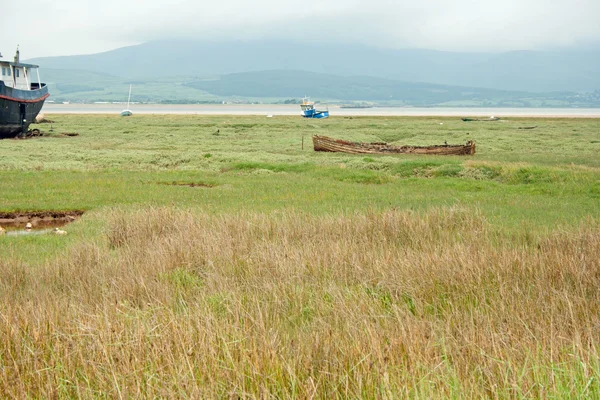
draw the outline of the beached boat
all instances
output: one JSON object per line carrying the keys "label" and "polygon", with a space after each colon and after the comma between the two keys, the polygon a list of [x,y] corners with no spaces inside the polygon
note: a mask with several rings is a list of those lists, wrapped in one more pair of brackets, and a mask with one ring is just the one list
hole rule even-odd
{"label": "beached boat", "polygon": [[383,142],[363,143],[330,138],[330,137],[314,135],[312,138],[315,151],[334,152],[339,152],[355,154],[419,154],[442,155],[470,155],[475,154],[476,149],[475,142],[469,141],[463,145],[450,145],[446,144],[442,145],[422,146],[394,146]]}
{"label": "beached boat", "polygon": [[308,118],[329,118],[329,110],[317,110],[315,107],[315,103],[310,101],[309,97],[304,97],[301,106],[303,117]]}
{"label": "beached boat", "polygon": [[37,65],[21,63],[19,57],[20,57],[18,48],[13,62],[0,60],[0,138],[8,138],[26,134],[31,123],[34,122],[36,117],[41,110],[45,99],[49,97],[47,85],[41,82]]}
{"label": "beached boat", "polygon": [[492,117],[484,119],[474,118],[460,118],[465,122],[480,122],[497,121],[501,119],[498,117],[490,116]]}

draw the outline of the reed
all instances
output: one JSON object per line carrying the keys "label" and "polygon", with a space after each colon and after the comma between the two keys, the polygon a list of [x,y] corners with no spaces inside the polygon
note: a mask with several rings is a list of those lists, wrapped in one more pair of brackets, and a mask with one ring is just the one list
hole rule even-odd
{"label": "reed", "polygon": [[539,233],[504,234],[493,228],[484,215],[461,207],[431,209],[423,212],[393,210],[317,216],[299,211],[247,212],[214,215],[199,210],[170,207],[121,208],[86,216],[91,220],[102,218],[103,234],[74,241],[59,257],[35,266],[12,254],[0,259],[0,396],[5,398],[72,397],[150,397],[321,398],[378,397],[382,398],[509,397],[595,397],[600,396],[598,338],[599,315],[600,225],[594,220],[583,221],[578,228]]}

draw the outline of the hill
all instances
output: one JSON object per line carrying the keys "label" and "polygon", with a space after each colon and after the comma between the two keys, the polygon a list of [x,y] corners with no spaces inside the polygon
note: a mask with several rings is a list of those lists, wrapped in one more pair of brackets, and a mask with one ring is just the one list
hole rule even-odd
{"label": "hill", "polygon": [[132,100],[136,102],[174,102],[183,103],[206,102],[220,102],[220,99],[206,92],[185,85],[189,80],[198,78],[172,77],[149,79],[141,79],[133,80],[121,77],[84,70],[46,68],[41,71],[43,81],[48,84],[51,95],[51,100],[58,101],[85,102],[105,101],[114,102],[121,102],[127,100],[129,85],[133,84]]}
{"label": "hill", "polygon": [[454,86],[485,87],[501,90],[537,91],[592,91],[600,88],[600,52],[597,47],[572,49],[559,51],[522,51],[501,53],[447,52],[418,49],[385,49],[356,45],[306,44],[290,42],[266,41],[233,42],[212,42],[181,40],[164,40],[151,42],[91,55],[38,58],[30,60],[45,68],[85,70],[130,79],[142,79],[178,76],[215,76],[227,74],[275,70],[303,70],[341,76],[368,76],[412,82],[426,82]]}
{"label": "hill", "polygon": [[224,96],[284,98],[292,95],[301,96],[308,93],[315,98],[343,100],[358,100],[417,105],[427,105],[438,104],[451,101],[493,101],[511,101],[521,99],[532,95],[525,92],[515,92],[424,83],[412,83],[379,78],[361,76],[345,77],[294,70],[277,70],[231,74],[223,76],[218,79],[212,79],[190,82],[186,86],[202,90],[217,96]]}
{"label": "hill", "polygon": [[313,98],[332,103],[342,103],[366,101],[383,105],[448,106],[493,106],[528,107],[551,106],[600,106],[600,92],[583,95],[575,93],[551,93],[547,94],[422,83],[416,83],[364,76],[347,77],[296,70],[280,70],[237,73],[207,78],[180,76],[140,79],[136,80],[84,70],[64,70],[48,68],[42,71],[43,80],[48,83],[53,101],[90,102],[102,101],[121,102],[126,100],[130,82],[133,86],[132,102],[173,103],[219,103],[223,101],[271,103],[284,102],[297,102],[303,95],[309,95]]}

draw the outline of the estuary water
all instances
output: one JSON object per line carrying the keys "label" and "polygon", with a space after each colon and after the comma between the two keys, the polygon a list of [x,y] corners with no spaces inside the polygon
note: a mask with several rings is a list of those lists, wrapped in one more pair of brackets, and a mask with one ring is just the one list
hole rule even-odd
{"label": "estuary water", "polygon": [[[510,117],[560,117],[583,118],[600,118],[600,108],[491,108],[411,107],[384,107],[362,108],[341,108],[337,106],[328,106],[331,116],[443,116]],[[210,115],[244,115],[287,116],[300,115],[300,105],[251,105],[247,104],[239,105],[228,104],[204,105],[174,105],[152,104],[131,104],[130,108],[134,114],[187,114]],[[123,104],[78,104],[46,103],[41,111],[46,114],[111,114],[118,115],[127,106]],[[316,108],[321,109],[327,107],[323,106]]]}

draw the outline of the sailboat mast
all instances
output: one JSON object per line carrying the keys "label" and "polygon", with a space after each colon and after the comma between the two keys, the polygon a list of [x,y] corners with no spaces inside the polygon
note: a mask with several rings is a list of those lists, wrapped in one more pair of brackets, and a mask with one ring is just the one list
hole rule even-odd
{"label": "sailboat mast", "polygon": [[127,109],[129,109],[130,100],[132,87],[132,84],[130,84],[129,94],[128,98]]}

